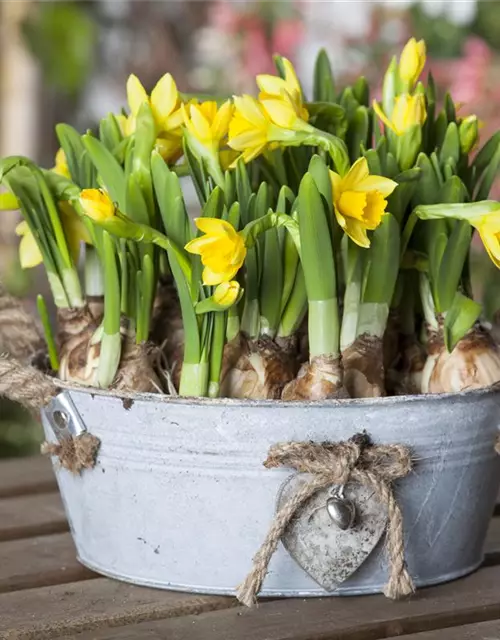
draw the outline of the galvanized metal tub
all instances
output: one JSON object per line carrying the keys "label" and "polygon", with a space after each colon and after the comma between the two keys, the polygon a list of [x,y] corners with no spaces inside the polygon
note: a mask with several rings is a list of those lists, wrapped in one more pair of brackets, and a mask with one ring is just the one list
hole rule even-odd
{"label": "galvanized metal tub", "polygon": [[[410,446],[417,461],[413,473],[395,484],[395,493],[403,513],[408,569],[418,587],[444,582],[474,571],[483,561],[483,545],[500,484],[500,460],[493,450],[500,425],[500,391],[496,389],[445,395],[298,403],[169,398],[150,395],[116,397],[99,391],[64,390],[42,414],[47,439],[54,442],[62,413],[69,417],[72,432],[84,427],[102,441],[96,467],[76,477],[53,462],[80,561],[101,574],[142,585],[200,593],[233,594],[251,566],[252,558],[266,534],[275,511],[277,494],[291,472],[285,469],[266,470],[262,465],[270,445],[285,441],[339,441],[365,429],[377,444],[401,443]],[[286,597],[364,594],[382,591],[388,575],[382,540],[361,567],[333,593],[326,593],[280,546],[274,555],[260,595]]]}

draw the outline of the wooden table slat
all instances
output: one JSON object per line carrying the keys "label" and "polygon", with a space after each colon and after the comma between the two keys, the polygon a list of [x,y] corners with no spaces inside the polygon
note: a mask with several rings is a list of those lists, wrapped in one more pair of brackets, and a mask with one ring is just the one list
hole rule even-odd
{"label": "wooden table slat", "polygon": [[95,573],[86,568],[77,561],[75,546],[69,533],[56,534],[0,543],[0,593],[11,592],[18,590],[79,581],[99,577]]}
{"label": "wooden table slat", "polygon": [[60,497],[58,493],[43,494],[0,499],[0,541],[9,540],[63,532],[68,530],[68,525]]}
{"label": "wooden table slat", "polygon": [[500,619],[495,621],[485,622],[471,625],[467,625],[459,628],[455,627],[446,629],[414,634],[405,637],[405,640],[500,640]]}
{"label": "wooden table slat", "polygon": [[10,497],[24,495],[45,493],[57,491],[57,484],[50,460],[46,457],[40,455],[26,458],[18,458],[6,460],[0,463],[0,498]]}
{"label": "wooden table slat", "polygon": [[[301,600],[283,600],[265,603],[254,609],[235,608],[194,616],[190,615],[118,628],[97,630],[77,636],[77,640],[191,640],[373,640],[491,620],[500,619],[500,567],[483,569],[468,577],[449,584],[422,590],[409,600],[395,603],[380,596],[366,597],[347,597]],[[500,620],[496,621],[500,629]]]}
{"label": "wooden table slat", "polygon": [[[166,619],[172,616],[194,614],[234,606],[234,599],[223,597],[206,596],[177,593],[135,586],[104,578],[74,583],[31,589],[0,595],[0,639],[43,640],[67,635],[72,638],[77,632],[133,623],[144,620]],[[97,632],[91,630],[91,637]]]}

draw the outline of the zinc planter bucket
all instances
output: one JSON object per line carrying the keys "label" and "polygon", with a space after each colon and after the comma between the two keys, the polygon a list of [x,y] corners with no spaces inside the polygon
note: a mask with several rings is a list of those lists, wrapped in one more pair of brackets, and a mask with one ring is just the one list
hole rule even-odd
{"label": "zinc planter bucket", "polygon": [[[41,414],[48,442],[87,430],[102,441],[95,467],[76,476],[61,467],[54,457],[54,467],[80,562],[99,573],[135,584],[183,591],[216,594],[233,594],[252,566],[252,558],[265,537],[274,516],[279,495],[294,471],[283,469],[265,469],[262,464],[272,444],[291,441],[342,441],[366,430],[375,444],[404,444],[410,448],[415,461],[413,472],[393,485],[395,497],[402,510],[407,567],[417,587],[448,581],[474,571],[483,561],[483,546],[500,484],[500,459],[494,448],[500,425],[500,392],[497,388],[456,394],[299,403],[169,398],[154,395],[114,396],[101,392],[64,389]],[[281,543],[272,559],[260,596],[284,597],[369,594],[382,591],[387,580],[388,570],[383,537],[356,571],[334,591],[325,591],[291,556]]]}

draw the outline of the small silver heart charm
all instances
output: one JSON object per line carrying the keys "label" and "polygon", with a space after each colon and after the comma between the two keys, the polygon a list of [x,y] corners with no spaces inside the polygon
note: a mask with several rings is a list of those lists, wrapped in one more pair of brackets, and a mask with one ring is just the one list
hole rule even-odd
{"label": "small silver heart charm", "polygon": [[353,527],[356,517],[356,509],[354,503],[350,500],[339,495],[335,495],[327,499],[326,505],[326,509],[331,519],[341,530],[345,531]]}

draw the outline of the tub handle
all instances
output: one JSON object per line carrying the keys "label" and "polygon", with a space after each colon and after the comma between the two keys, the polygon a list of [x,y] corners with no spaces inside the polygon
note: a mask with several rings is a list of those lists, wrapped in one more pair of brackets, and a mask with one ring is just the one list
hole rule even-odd
{"label": "tub handle", "polygon": [[58,442],[45,442],[41,448],[42,453],[58,458],[59,465],[77,476],[85,469],[91,469],[95,466],[98,452],[101,444],[99,439],[88,431],[71,398],[68,393],[63,391],[51,401],[50,405],[45,410],[45,416]]}
{"label": "tub handle", "polygon": [[46,415],[50,423],[53,433],[59,442],[77,437],[87,432],[85,425],[74,404],[71,398],[67,392],[63,391],[54,398],[45,410]]}

